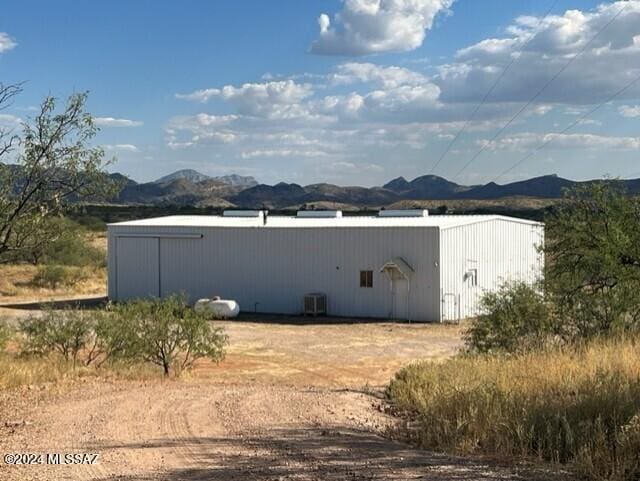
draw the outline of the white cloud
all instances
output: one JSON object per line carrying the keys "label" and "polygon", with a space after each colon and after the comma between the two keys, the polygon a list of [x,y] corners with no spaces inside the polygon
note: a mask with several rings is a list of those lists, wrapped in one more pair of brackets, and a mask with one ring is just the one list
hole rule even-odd
{"label": "white cloud", "polygon": [[[509,62],[514,61],[506,75],[501,79],[490,98],[489,102],[523,102],[528,100],[575,56],[572,62],[545,90],[536,101],[542,103],[589,104],[604,100],[630,82],[640,71],[640,0],[605,3],[591,11],[568,10],[560,15],[552,15],[544,18],[518,17],[508,29],[506,38],[489,38],[458,51],[455,63],[439,66],[439,75],[433,80],[442,88],[442,102],[477,102],[490,89]],[[626,99],[640,95],[640,85],[625,92]],[[619,16],[606,28],[607,23],[620,12]]]}
{"label": "white cloud", "polygon": [[193,116],[178,116],[171,119],[165,129],[167,136],[167,144],[170,148],[175,149],[187,148],[200,144],[209,144],[232,143],[242,138],[242,134],[233,130],[232,125],[240,117],[236,115],[210,115],[205,113],[201,113]]}
{"label": "white cloud", "polygon": [[430,29],[437,14],[448,9],[454,0],[345,0],[343,9],[333,17],[333,23],[328,15],[324,13],[318,18],[319,36],[310,49],[312,53],[324,55],[339,55],[354,56],[393,51],[409,51],[420,47],[425,39],[426,31]]}
{"label": "white cloud", "polygon": [[243,159],[248,159],[258,157],[326,157],[330,155],[328,153],[320,150],[310,150],[288,149],[268,149],[266,150],[260,150],[244,151],[240,154]]}
{"label": "white cloud", "polygon": [[4,32],[0,32],[0,53],[3,53],[12,49],[16,47],[17,46],[17,42],[6,33]]}
{"label": "white cloud", "polygon": [[280,118],[295,117],[303,114],[297,107],[301,101],[313,94],[313,88],[309,83],[299,84],[292,80],[282,80],[280,81],[271,81],[260,83],[246,83],[239,87],[228,85],[221,88],[213,88],[196,91],[190,94],[177,94],[176,98],[205,102],[217,97],[234,105],[241,114],[265,117]]}
{"label": "white cloud", "polygon": [[132,144],[107,144],[101,146],[105,151],[116,152],[125,152],[134,153],[139,152],[138,147]]}
{"label": "white cloud", "polygon": [[95,117],[94,120],[95,125],[102,127],[135,127],[142,126],[144,122],[140,121],[132,120],[120,118],[106,117]]}
{"label": "white cloud", "polygon": [[619,112],[623,117],[630,118],[640,117],[640,105],[631,106],[629,105],[624,105],[619,107]]}
{"label": "white cloud", "polygon": [[546,115],[548,113],[552,110],[553,110],[553,106],[549,105],[541,104],[532,108],[532,114],[540,116]]}
{"label": "white cloud", "polygon": [[360,174],[365,171],[374,172],[383,172],[384,168],[378,164],[368,163],[358,163],[343,161],[334,162],[322,167],[334,173],[345,175],[343,174]]}
{"label": "white cloud", "polygon": [[14,115],[8,114],[0,114],[0,131],[11,129],[14,129],[20,126],[22,122],[21,118]]}
{"label": "white cloud", "polygon": [[559,134],[553,133],[547,134],[529,133],[527,132],[511,136],[492,142],[484,140],[478,142],[479,145],[493,151],[504,149],[515,151],[525,151],[547,142],[551,142],[547,149],[602,149],[625,150],[635,150],[640,148],[640,137],[621,137],[587,134]]}
{"label": "white cloud", "polygon": [[336,84],[352,84],[357,82],[370,83],[374,83],[386,89],[396,88],[402,85],[423,85],[429,83],[429,79],[422,74],[416,72],[405,68],[394,66],[381,66],[370,63],[361,63],[351,62],[342,64],[337,67],[337,72],[329,76],[330,80]]}
{"label": "white cloud", "polygon": [[[460,50],[452,63],[441,65],[433,76],[418,66],[378,65],[372,62],[348,62],[340,64],[325,74],[305,73],[295,75],[265,74],[261,82],[221,86],[183,94],[176,97],[201,102],[216,100],[209,113],[174,117],[166,125],[166,143],[172,149],[181,149],[181,155],[201,155],[229,159],[264,170],[267,164],[277,177],[284,168],[293,177],[326,173],[327,178],[356,178],[358,167],[369,179],[378,177],[375,168],[364,170],[364,165],[374,163],[382,168],[401,165],[419,174],[465,124],[465,132],[443,167],[468,151],[482,132],[495,132],[594,35],[622,6],[614,2],[586,12],[570,11],[543,19],[527,17],[516,18],[502,38],[490,38]],[[584,114],[640,72],[640,0],[634,0],[598,40],[579,57],[519,119],[520,130],[528,130],[527,124],[543,125],[536,116],[548,115],[548,125],[562,129],[558,116]],[[639,147],[639,138],[588,134],[544,134],[527,132],[500,138],[494,142],[478,141],[500,161],[552,139],[549,149],[575,150],[585,157],[584,149],[614,152],[623,157]],[[471,123],[466,124],[467,119],[507,63],[514,58],[515,62]],[[323,32],[342,32],[341,27],[323,16],[321,24]],[[626,105],[619,108],[620,115],[640,115],[640,106]],[[598,126],[607,129],[608,121],[588,118],[580,125]],[[379,8],[386,1],[362,0],[359,4]],[[629,89],[629,97],[640,98],[640,92]],[[344,0],[345,11],[357,3]]]}

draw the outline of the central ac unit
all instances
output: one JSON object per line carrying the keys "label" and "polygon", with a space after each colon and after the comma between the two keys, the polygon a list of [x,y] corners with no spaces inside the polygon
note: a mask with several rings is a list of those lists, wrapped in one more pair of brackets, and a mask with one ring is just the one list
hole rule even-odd
{"label": "central ac unit", "polygon": [[311,293],[304,296],[304,315],[311,315],[315,316],[320,315],[326,315],[326,295],[322,293]]}

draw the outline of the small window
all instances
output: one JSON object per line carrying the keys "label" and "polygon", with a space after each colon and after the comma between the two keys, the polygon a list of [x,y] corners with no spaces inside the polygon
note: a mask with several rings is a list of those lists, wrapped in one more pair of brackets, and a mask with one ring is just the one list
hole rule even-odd
{"label": "small window", "polygon": [[365,271],[360,271],[360,287],[363,288],[372,288],[373,286],[373,271],[369,270]]}

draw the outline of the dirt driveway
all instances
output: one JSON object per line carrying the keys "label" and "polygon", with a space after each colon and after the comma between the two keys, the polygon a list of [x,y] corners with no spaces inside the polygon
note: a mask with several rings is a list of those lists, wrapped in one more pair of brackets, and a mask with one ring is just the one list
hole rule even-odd
{"label": "dirt driveway", "polygon": [[[60,386],[33,386],[0,393],[0,453],[99,453],[97,464],[13,466],[0,461],[0,479],[9,481],[48,480],[302,480],[445,480],[514,479],[514,471],[419,451],[385,437],[386,430],[396,422],[384,412],[380,388],[398,367],[416,359],[446,357],[460,346],[460,332],[454,327],[392,324],[303,325],[225,322],[231,343],[227,359],[219,365],[201,363],[191,375],[180,380],[116,381],[87,378]],[[11,422],[16,420],[26,421],[17,426]]]}
{"label": "dirt driveway", "polygon": [[240,322],[233,321],[221,322],[230,338],[228,353],[224,362],[217,366],[202,362],[198,367],[197,374],[221,381],[245,381],[250,382],[345,387],[384,386],[399,368],[418,359],[442,359],[453,355],[461,346],[461,327],[453,325],[345,322],[341,320],[333,324],[300,324],[309,321],[302,318],[287,318],[280,322],[271,322],[274,318],[264,318],[255,323],[250,319]]}

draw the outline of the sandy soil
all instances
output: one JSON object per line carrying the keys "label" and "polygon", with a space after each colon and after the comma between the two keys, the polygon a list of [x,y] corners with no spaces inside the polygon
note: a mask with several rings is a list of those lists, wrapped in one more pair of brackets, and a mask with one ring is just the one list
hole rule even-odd
{"label": "sandy soil", "polygon": [[60,394],[27,392],[22,400],[14,398],[10,404],[21,404],[27,398],[34,403],[20,414],[31,423],[24,426],[0,428],[0,452],[59,453],[99,453],[98,463],[91,465],[55,465],[9,466],[0,463],[0,479],[11,481],[44,480],[171,480],[398,480],[411,479],[448,480],[513,479],[515,473],[511,470],[419,451],[383,436],[384,431],[394,421],[379,410],[380,401],[371,395],[351,390],[310,387],[305,389],[275,385],[219,385],[197,382],[108,383],[89,379]]}
{"label": "sandy soil", "polygon": [[447,480],[514,479],[515,470],[419,451],[391,439],[388,432],[399,421],[387,415],[381,389],[397,368],[419,358],[438,359],[452,354],[460,347],[460,328],[453,326],[411,325],[386,323],[318,324],[265,323],[263,318],[223,323],[230,337],[228,357],[218,365],[202,361],[191,374],[178,380],[116,381],[91,377],[57,385],[29,386],[9,391],[0,391],[0,453],[98,453],[97,465],[50,465],[12,466],[0,461],[0,481],[48,480],[328,480]]}
{"label": "sandy soil", "polygon": [[362,388],[363,386],[384,387],[398,369],[411,362],[422,359],[441,359],[451,356],[462,346],[460,325],[444,325],[381,323],[345,323],[341,320],[336,324],[297,324],[305,318],[287,318],[285,323],[252,322],[252,318],[244,322],[230,321],[219,323],[224,326],[230,340],[226,360],[218,366],[205,362],[200,363],[195,371],[198,376],[205,376],[218,381],[271,383]]}

